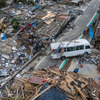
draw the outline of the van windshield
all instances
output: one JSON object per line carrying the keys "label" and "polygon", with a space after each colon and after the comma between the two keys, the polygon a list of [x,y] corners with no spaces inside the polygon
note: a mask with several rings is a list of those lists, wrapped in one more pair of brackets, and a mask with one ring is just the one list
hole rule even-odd
{"label": "van windshield", "polygon": [[90,49],[91,48],[88,44],[86,47],[85,45],[85,49]]}

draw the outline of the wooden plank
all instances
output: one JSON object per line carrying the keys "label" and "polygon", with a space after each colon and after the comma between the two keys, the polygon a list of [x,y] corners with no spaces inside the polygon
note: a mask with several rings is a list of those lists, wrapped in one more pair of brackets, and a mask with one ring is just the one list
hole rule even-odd
{"label": "wooden plank", "polygon": [[53,78],[53,82],[51,83],[55,84],[56,80],[56,79],[55,75]]}
{"label": "wooden plank", "polygon": [[1,26],[6,17],[3,17],[0,21]]}
{"label": "wooden plank", "polygon": [[78,87],[74,85],[74,87],[81,95],[84,99],[84,100],[88,100],[87,99],[86,97]]}
{"label": "wooden plank", "polygon": [[[49,11],[46,16],[45,16],[40,19],[45,20],[47,18],[51,17],[55,17],[55,14],[50,11]],[[53,18],[45,21],[43,21],[47,24],[49,24],[55,19]]]}
{"label": "wooden plank", "polygon": [[59,73],[61,72],[57,72],[55,71],[50,69],[50,72],[55,74],[59,76],[63,76]]}
{"label": "wooden plank", "polygon": [[22,97],[23,95],[23,100],[25,99],[23,87],[21,85]]}

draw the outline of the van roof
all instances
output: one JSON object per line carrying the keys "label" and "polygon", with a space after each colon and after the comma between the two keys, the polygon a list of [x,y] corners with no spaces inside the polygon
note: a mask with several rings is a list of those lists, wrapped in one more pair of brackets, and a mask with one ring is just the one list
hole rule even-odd
{"label": "van roof", "polygon": [[76,40],[72,40],[71,42],[69,41],[60,42],[52,43],[50,45],[51,49],[58,49],[58,47],[65,48],[66,47],[70,47],[82,45],[87,45],[85,44],[90,45],[90,43],[85,39],[78,39]]}

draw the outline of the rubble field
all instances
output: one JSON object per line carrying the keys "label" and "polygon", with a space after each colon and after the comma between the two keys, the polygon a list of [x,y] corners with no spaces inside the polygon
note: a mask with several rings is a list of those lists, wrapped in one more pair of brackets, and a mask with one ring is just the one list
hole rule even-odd
{"label": "rubble field", "polygon": [[35,2],[29,4],[20,2],[14,2],[11,0],[7,0],[6,7],[0,9],[0,66],[0,100],[57,100],[99,100],[100,96],[100,34],[99,30],[100,26],[100,15],[97,16],[97,18],[88,29],[85,29],[83,33],[83,38],[87,38],[90,37],[86,33],[94,33],[93,38],[90,42],[93,49],[97,49],[90,55],[82,55],[78,57],[68,58],[68,61],[60,71],[60,66],[54,65],[49,66],[46,68],[35,71],[34,68],[44,56],[50,54],[50,49],[49,47],[50,43],[54,42],[68,31],[76,27],[74,23],[78,16],[84,14],[84,9],[87,7],[91,0],[54,0],[50,1],[50,0],[45,1],[43,0],[35,0]]}

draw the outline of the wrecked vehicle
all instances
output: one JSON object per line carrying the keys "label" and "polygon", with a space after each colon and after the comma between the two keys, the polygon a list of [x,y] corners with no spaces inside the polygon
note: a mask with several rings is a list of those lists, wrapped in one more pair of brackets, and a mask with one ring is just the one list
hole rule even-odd
{"label": "wrecked vehicle", "polygon": [[80,55],[87,54],[91,54],[91,50],[90,43],[85,39],[80,39],[76,40],[62,42],[52,43],[50,44],[51,54],[51,58],[54,59],[60,58],[63,59],[67,57],[70,57]]}

